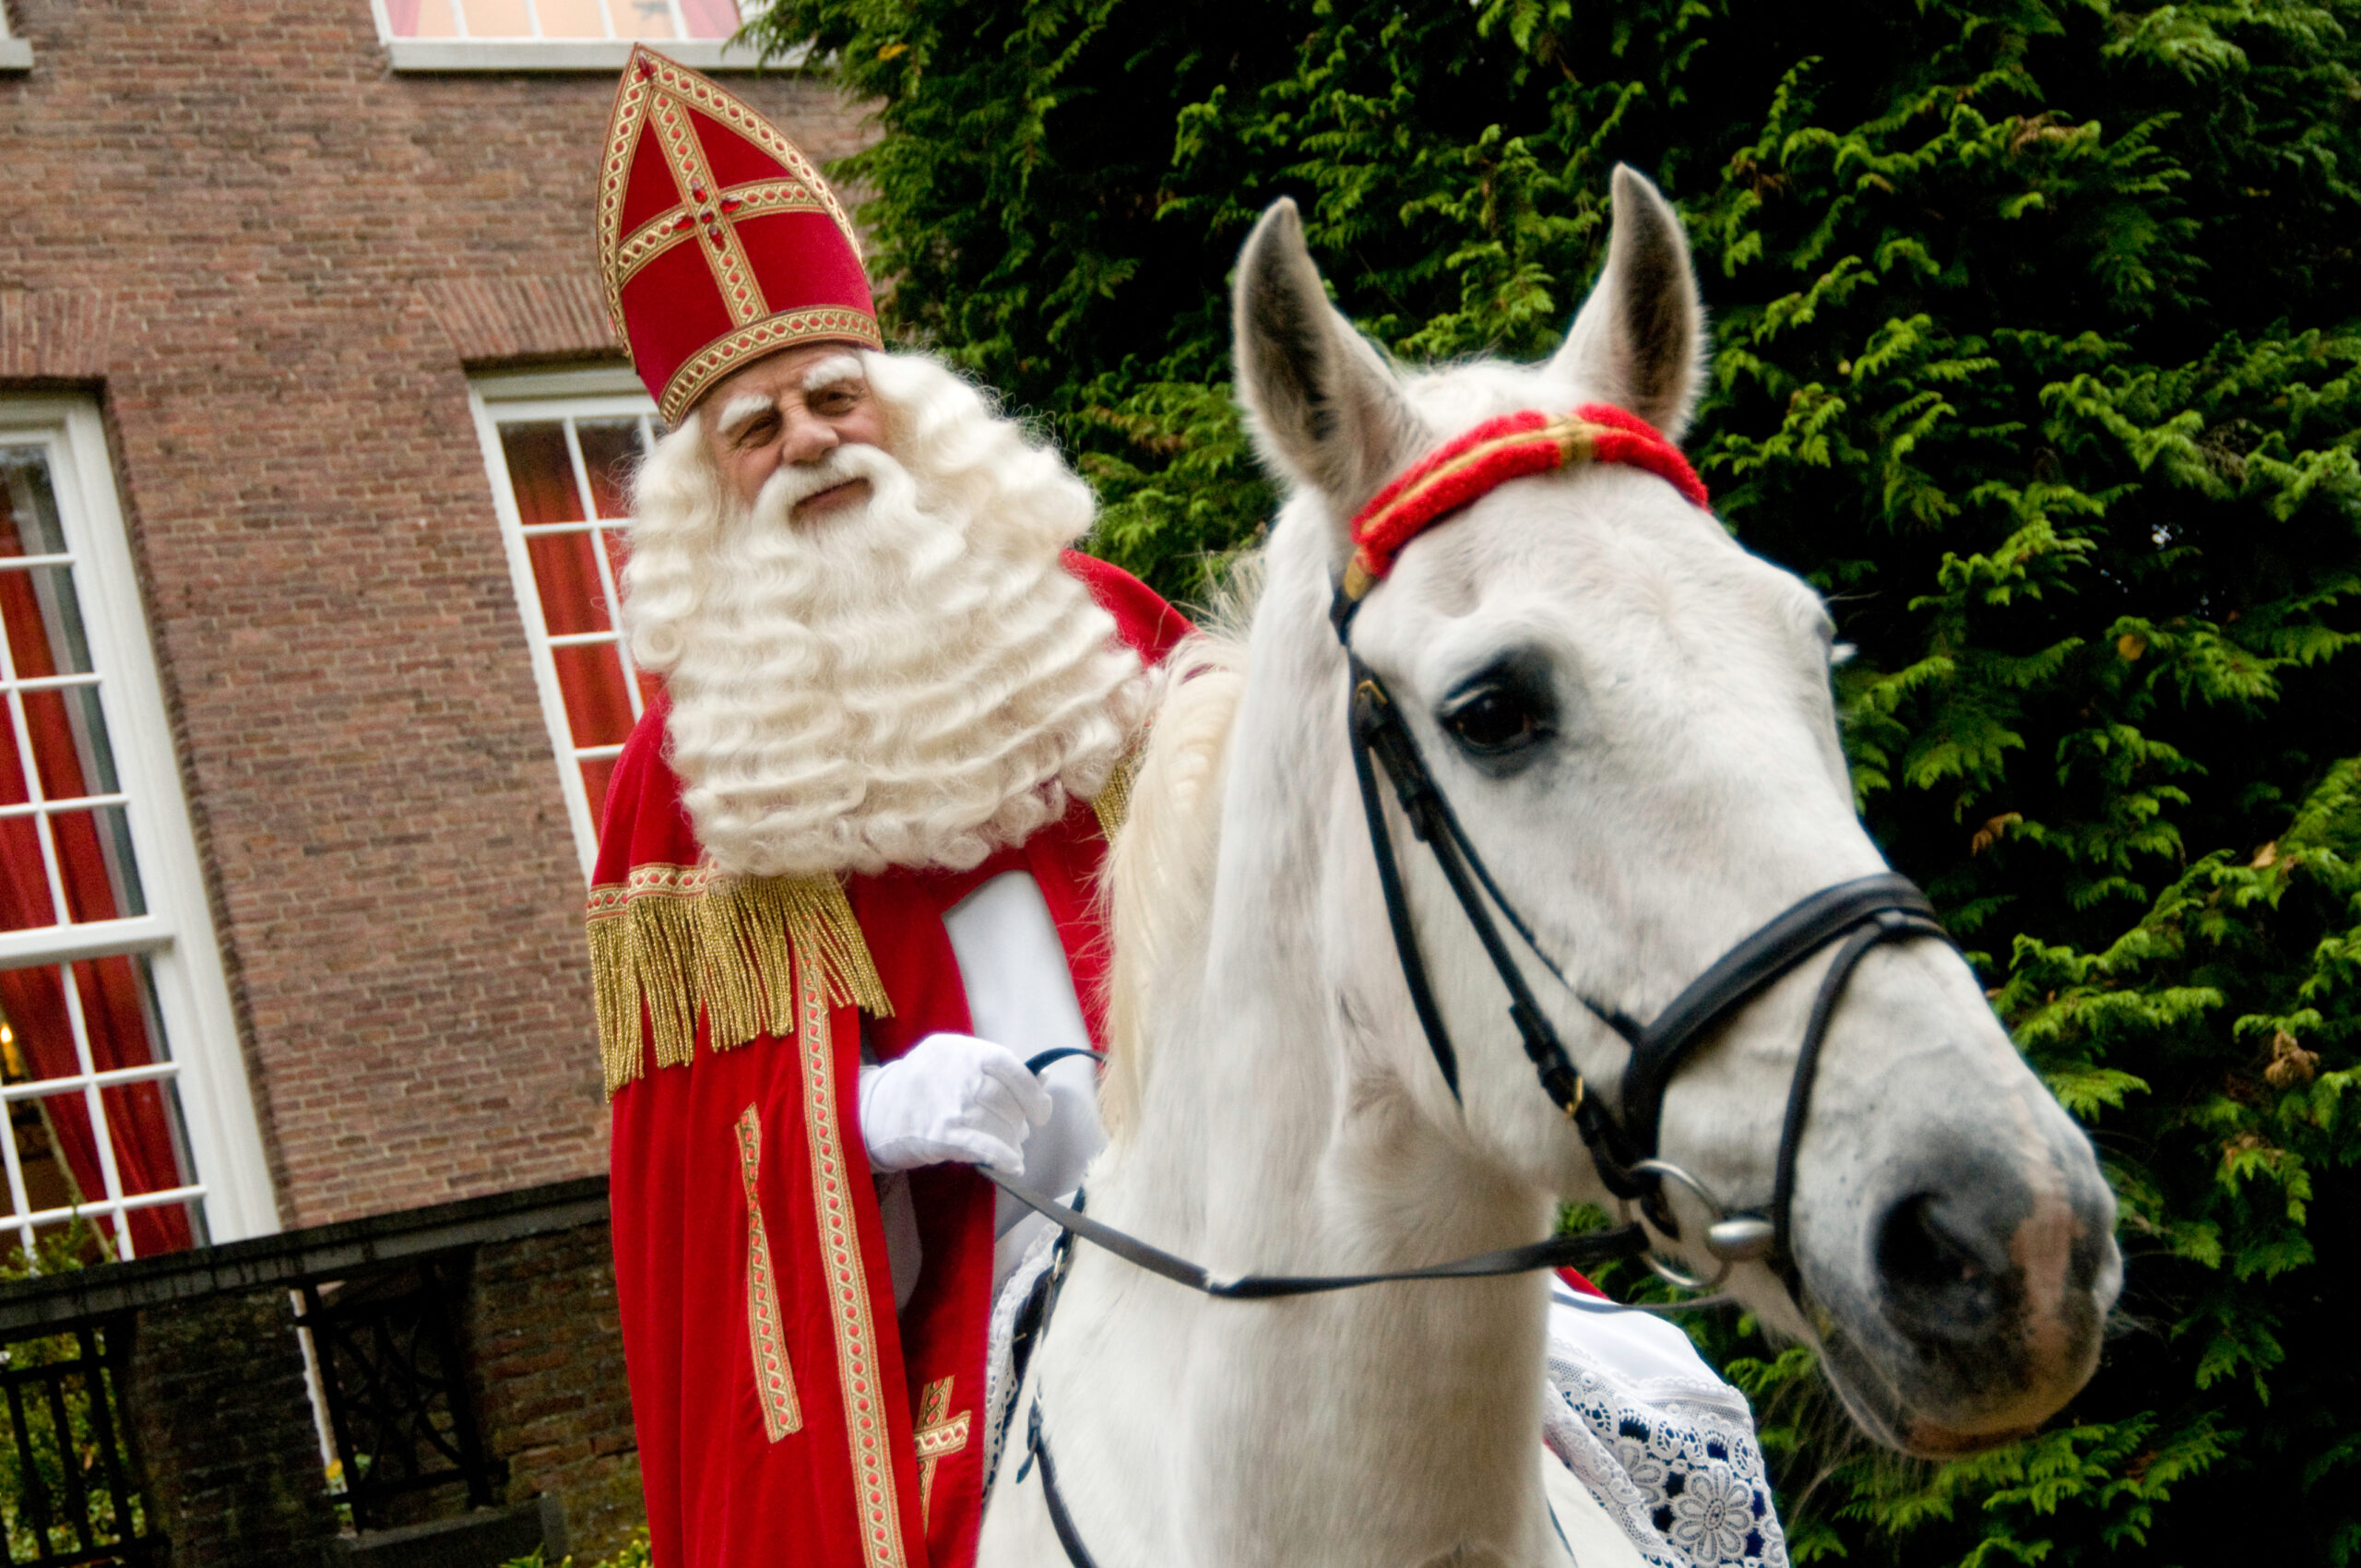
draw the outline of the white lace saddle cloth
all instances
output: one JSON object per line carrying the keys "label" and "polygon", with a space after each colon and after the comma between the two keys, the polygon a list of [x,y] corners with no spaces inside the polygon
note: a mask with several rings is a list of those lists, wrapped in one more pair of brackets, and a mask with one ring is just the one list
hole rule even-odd
{"label": "white lace saddle cloth", "polygon": [[[1644,1562],[1655,1568],[1785,1568],[1789,1560],[1749,1407],[1740,1392],[1711,1372],[1680,1329],[1657,1318],[1582,1296],[1553,1281],[1543,1437],[1546,1449],[1577,1479]],[[1573,1554],[1587,1568],[1595,1562],[1576,1540]]]}

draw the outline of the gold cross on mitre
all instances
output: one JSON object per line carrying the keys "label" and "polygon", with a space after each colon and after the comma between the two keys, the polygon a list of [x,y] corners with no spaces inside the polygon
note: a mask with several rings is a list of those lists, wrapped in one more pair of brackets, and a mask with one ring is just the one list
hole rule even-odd
{"label": "gold cross on mitre", "polygon": [[955,1418],[948,1415],[955,1378],[946,1377],[923,1385],[915,1443],[919,1464],[922,1517],[931,1517],[931,1497],[939,1461],[965,1449],[969,1440],[972,1411],[960,1411]]}
{"label": "gold cross on mitre", "polygon": [[[624,146],[644,124],[674,185],[679,204],[643,222],[620,240],[611,287],[618,290],[648,263],[678,244],[697,241],[733,318],[742,325],[762,317],[770,308],[755,281],[736,230],[739,222],[765,213],[802,210],[826,213],[851,238],[851,227],[825,184],[799,151],[765,121],[701,77],[642,50],[635,55],[633,69],[643,92],[638,113],[618,125]],[[735,132],[750,146],[737,160],[758,167],[734,171],[712,166],[717,148],[697,133],[699,116]]]}

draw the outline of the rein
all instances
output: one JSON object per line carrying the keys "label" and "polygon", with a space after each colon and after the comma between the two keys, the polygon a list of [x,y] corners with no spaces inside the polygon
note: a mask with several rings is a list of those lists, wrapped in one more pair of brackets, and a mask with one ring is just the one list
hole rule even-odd
{"label": "rein", "polygon": [[1324,1293],[1382,1283],[1499,1277],[1563,1267],[1580,1268],[1631,1255],[1645,1240],[1637,1223],[1602,1231],[1559,1237],[1418,1268],[1335,1276],[1251,1275],[1225,1277],[1087,1217],[1086,1213],[1028,1191],[989,1169],[979,1168],[997,1186],[1071,1235],[1086,1240],[1139,1268],[1212,1298],[1238,1301],[1257,1301]]}
{"label": "rein", "polygon": [[[1559,1237],[1418,1268],[1337,1276],[1244,1275],[1225,1277],[1086,1216],[1079,1194],[1073,1207],[1026,1189],[990,1168],[977,1167],[991,1182],[1065,1232],[1061,1246],[1079,1236],[1145,1271],[1210,1297],[1229,1300],[1267,1300],[1323,1293],[1375,1284],[1429,1279],[1487,1277],[1564,1267],[1581,1268],[1631,1255],[1645,1241],[1636,1222],[1603,1231]],[[1079,1047],[1062,1047],[1039,1052],[1024,1062],[1027,1072],[1036,1073],[1057,1061],[1079,1056],[1104,1061],[1104,1052]]]}

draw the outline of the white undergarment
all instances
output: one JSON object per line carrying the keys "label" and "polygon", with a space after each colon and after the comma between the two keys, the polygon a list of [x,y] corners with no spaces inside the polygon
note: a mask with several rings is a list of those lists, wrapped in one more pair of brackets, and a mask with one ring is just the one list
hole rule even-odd
{"label": "white undergarment", "polygon": [[[973,1035],[1004,1046],[1022,1059],[1058,1048],[1088,1048],[1091,1044],[1058,930],[1038,885],[1028,873],[1014,870],[989,880],[945,913],[943,923],[959,968]],[[1049,1123],[1030,1130],[1024,1146],[1026,1184],[1038,1194],[1071,1194],[1106,1141],[1097,1107],[1097,1063],[1087,1057],[1069,1057],[1050,1064],[1039,1074],[1054,1108]],[[898,1310],[908,1303],[923,1263],[908,1180],[896,1175],[879,1182],[879,1195]],[[1034,1240],[1050,1223],[1003,1193],[995,1206],[994,1295]]]}

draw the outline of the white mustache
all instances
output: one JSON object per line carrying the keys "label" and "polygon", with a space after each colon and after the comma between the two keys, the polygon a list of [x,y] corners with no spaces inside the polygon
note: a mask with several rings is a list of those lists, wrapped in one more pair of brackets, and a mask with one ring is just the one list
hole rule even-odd
{"label": "white mustache", "polygon": [[782,463],[765,482],[757,498],[754,509],[759,516],[783,518],[805,499],[847,483],[863,480],[875,483],[898,467],[888,455],[872,445],[850,445],[836,448],[811,463]]}

